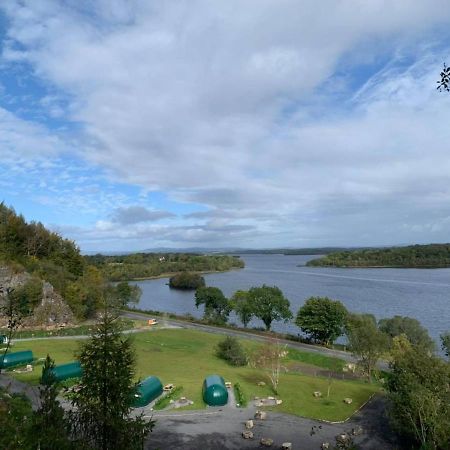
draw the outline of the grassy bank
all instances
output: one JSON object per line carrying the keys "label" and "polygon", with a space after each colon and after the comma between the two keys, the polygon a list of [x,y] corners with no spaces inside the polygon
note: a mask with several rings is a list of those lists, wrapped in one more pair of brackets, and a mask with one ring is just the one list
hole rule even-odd
{"label": "grassy bank", "polygon": [[[136,378],[141,379],[151,375],[157,375],[163,383],[172,383],[178,386],[183,386],[183,395],[195,402],[189,409],[205,408],[201,394],[203,379],[208,375],[217,373],[233,383],[239,383],[244,396],[250,400],[257,396],[261,397],[273,395],[267,377],[262,371],[249,367],[231,367],[215,356],[215,346],[223,337],[198,331],[181,329],[166,329],[137,333],[132,338],[135,343],[137,358]],[[281,374],[279,388],[279,397],[283,400],[283,404],[277,407],[278,411],[312,418],[336,421],[345,419],[371,396],[379,387],[358,381],[331,380],[330,397],[326,398],[327,391],[330,381],[325,377],[304,375],[298,372],[289,371]],[[48,352],[55,360],[57,364],[73,360],[79,344],[76,340],[41,340],[15,344],[14,350],[32,349],[36,357],[45,357]],[[290,349],[286,361],[286,366],[293,362],[321,368],[338,365],[334,359]],[[16,375],[19,379],[32,383],[37,383],[40,375],[40,370],[38,366],[34,372]],[[254,342],[242,340],[244,347],[250,352],[260,345]],[[313,396],[313,391],[322,391],[323,397],[318,399]],[[349,406],[342,401],[347,397],[353,398],[353,403]],[[267,384],[261,387],[256,384],[262,380]]]}

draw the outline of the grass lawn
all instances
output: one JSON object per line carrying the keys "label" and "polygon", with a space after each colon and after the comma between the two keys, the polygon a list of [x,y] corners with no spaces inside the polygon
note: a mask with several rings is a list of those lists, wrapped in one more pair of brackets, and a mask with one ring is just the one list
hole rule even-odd
{"label": "grass lawn", "polygon": [[[232,367],[214,355],[214,346],[224,337],[208,333],[182,329],[172,329],[156,330],[133,334],[132,338],[135,343],[137,359],[136,377],[142,379],[152,375],[158,376],[163,384],[170,383],[183,387],[182,395],[194,401],[190,409],[205,408],[201,395],[203,379],[208,375],[217,373],[223,376],[226,381],[239,382],[248,400],[252,400],[255,395],[261,397],[273,395],[267,377],[259,370],[248,367]],[[326,398],[329,382],[328,378],[309,376],[292,372],[281,374],[278,397],[283,400],[283,404],[276,407],[277,411],[313,418],[336,421],[345,419],[380,388],[360,381],[351,381],[331,380],[330,398]],[[29,342],[17,343],[12,351],[32,349],[36,358],[45,357],[48,352],[57,364],[73,360],[75,351],[80,347],[76,340],[40,340]],[[338,369],[343,364],[339,359],[289,349],[286,363],[301,362],[321,368]],[[18,379],[37,384],[41,372],[38,366],[34,372],[16,375]],[[244,346],[249,350],[260,344],[243,340]],[[313,396],[313,391],[322,391],[323,397],[318,399]],[[349,406],[342,401],[347,397],[353,398],[353,403]],[[266,381],[266,386],[257,386],[258,381]]]}

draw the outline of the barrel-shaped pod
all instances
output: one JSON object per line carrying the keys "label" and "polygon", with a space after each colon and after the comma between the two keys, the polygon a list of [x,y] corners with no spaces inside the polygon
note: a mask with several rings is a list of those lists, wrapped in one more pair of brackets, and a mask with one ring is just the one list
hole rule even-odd
{"label": "barrel-shaped pod", "polygon": [[[74,361],[69,363],[58,365],[53,368],[51,372],[55,381],[63,381],[67,379],[74,378],[78,378],[82,376],[82,369],[81,365],[79,361]],[[47,376],[44,374],[44,378]]]}
{"label": "barrel-shaped pod", "polygon": [[163,386],[160,380],[155,376],[150,376],[138,384],[133,403],[133,407],[143,407],[147,405],[158,397],[163,393]]}
{"label": "barrel-shaped pod", "polygon": [[25,350],[27,351],[22,351],[9,353],[9,352],[5,355],[2,353],[0,353],[0,368],[7,368],[17,366],[23,366],[28,364],[32,362],[34,358],[31,350]]}
{"label": "barrel-shaped pod", "polygon": [[228,392],[224,380],[221,376],[217,375],[211,375],[206,377],[203,383],[203,398],[206,404],[210,406],[222,406],[227,404],[228,400]]}

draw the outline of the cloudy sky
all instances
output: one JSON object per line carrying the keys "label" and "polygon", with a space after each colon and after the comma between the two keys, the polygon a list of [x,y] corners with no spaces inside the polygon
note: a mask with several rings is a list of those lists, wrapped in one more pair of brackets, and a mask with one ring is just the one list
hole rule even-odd
{"label": "cloudy sky", "polygon": [[8,0],[0,2],[0,198],[30,220],[37,220],[77,242],[83,251],[137,250],[156,247],[295,247],[450,242],[450,94],[436,92],[436,82],[444,60],[450,62],[450,10],[447,0],[321,0],[175,0]]}

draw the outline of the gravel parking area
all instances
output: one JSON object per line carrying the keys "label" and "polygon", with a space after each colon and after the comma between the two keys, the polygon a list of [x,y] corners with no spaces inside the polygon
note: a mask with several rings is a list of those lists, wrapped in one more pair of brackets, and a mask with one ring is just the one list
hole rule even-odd
{"label": "gravel parking area", "polygon": [[[254,420],[254,439],[250,440],[243,439],[241,434],[245,429],[245,421],[253,418],[256,408],[250,407],[245,409],[209,408],[204,411],[191,411],[172,413],[162,412],[152,415],[157,421],[154,431],[149,437],[146,447],[147,450],[166,449],[201,450],[248,449],[263,448],[260,443],[260,438],[267,437],[273,439],[273,444],[271,448],[280,449],[283,442],[292,442],[292,450],[319,450],[323,442],[329,442],[334,444],[336,435],[348,431],[359,426],[363,428],[363,433],[354,439],[362,450],[389,450],[399,447],[390,431],[385,414],[385,402],[383,398],[377,396],[350,420],[343,424],[329,424],[312,420],[268,411],[267,420]],[[315,434],[311,435],[312,427],[317,427]]]}

